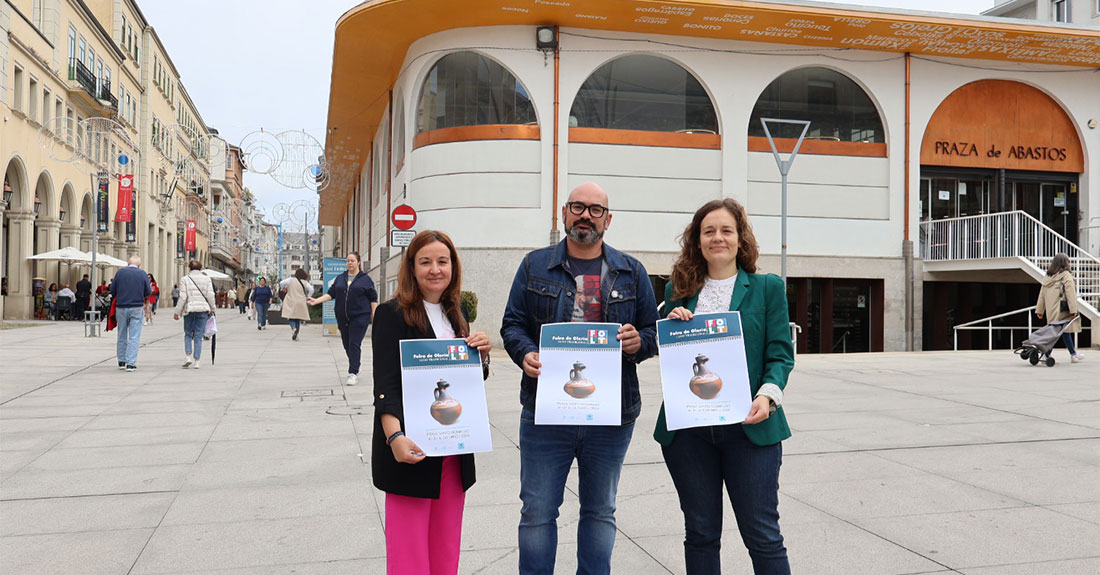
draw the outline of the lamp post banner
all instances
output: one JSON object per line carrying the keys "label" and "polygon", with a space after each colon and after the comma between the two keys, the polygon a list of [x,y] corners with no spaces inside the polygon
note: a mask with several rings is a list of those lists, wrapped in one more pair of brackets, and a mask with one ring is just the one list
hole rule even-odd
{"label": "lamp post banner", "polygon": [[131,243],[136,242],[136,196],[131,193],[130,196],[130,218],[126,223],[126,242]]}
{"label": "lamp post banner", "polygon": [[107,232],[109,223],[109,179],[105,176],[97,178],[97,201],[96,205],[97,219],[97,232]]}
{"label": "lamp post banner", "polygon": [[185,241],[184,236],[185,222],[181,220],[177,220],[177,259],[183,259],[185,250]]}
{"label": "lamp post banner", "polygon": [[196,250],[196,228],[197,224],[196,220],[188,219],[186,222],[185,243],[184,248],[186,252],[192,252]]}
{"label": "lamp post banner", "polygon": [[132,210],[133,206],[132,198],[133,186],[133,176],[130,174],[119,174],[118,202],[117,202],[115,220],[121,222],[131,222],[133,218]]}

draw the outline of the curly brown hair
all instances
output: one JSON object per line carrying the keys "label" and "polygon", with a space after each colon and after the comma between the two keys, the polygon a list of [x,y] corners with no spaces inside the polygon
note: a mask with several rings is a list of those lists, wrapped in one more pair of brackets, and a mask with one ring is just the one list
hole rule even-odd
{"label": "curly brown hair", "polygon": [[742,204],[731,198],[724,198],[706,203],[696,211],[691,221],[679,238],[682,249],[674,264],[670,279],[674,287],[673,298],[679,300],[690,298],[701,290],[707,276],[707,264],[702,254],[700,239],[702,220],[710,213],[718,209],[726,209],[733,215],[737,223],[738,245],[736,260],[739,267],[749,273],[756,273],[756,263],[759,256],[759,248],[745,209]]}
{"label": "curly brown hair", "polygon": [[441,296],[443,312],[451,323],[457,337],[467,337],[469,328],[468,323],[462,313],[460,300],[461,288],[461,264],[455,247],[448,235],[443,232],[434,230],[426,230],[416,234],[407,248],[399,270],[396,300],[406,323],[424,332],[428,331],[429,321],[426,312],[422,304],[423,296],[415,275],[415,259],[418,252],[424,247],[435,242],[443,243],[450,252],[452,274],[450,283]]}

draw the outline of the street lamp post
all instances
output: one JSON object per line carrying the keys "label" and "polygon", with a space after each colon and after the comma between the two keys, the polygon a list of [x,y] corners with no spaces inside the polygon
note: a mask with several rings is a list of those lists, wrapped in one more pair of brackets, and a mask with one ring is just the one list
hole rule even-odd
{"label": "street lamp post", "polygon": [[[770,118],[761,118],[761,122],[768,140],[781,175],[781,266],[782,280],[785,287],[787,282],[787,177],[810,125],[810,121],[800,120],[790,120]],[[790,156],[787,160],[782,160],[768,125],[769,122],[779,124],[802,125],[802,130]]]}

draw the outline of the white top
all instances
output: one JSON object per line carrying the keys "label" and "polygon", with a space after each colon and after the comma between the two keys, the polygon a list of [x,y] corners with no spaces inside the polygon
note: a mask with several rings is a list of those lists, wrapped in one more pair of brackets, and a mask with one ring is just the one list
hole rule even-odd
{"label": "white top", "polygon": [[424,306],[429,320],[437,339],[451,339],[455,338],[455,332],[449,320],[444,313],[442,304],[434,304],[427,301],[423,301]]}
{"label": "white top", "polygon": [[737,282],[737,273],[727,279],[717,280],[707,277],[698,297],[695,313],[709,313],[729,311],[732,295]]}

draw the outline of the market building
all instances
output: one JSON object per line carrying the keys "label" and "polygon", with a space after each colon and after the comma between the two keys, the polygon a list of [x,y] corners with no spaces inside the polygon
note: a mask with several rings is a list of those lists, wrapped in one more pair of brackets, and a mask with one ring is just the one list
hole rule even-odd
{"label": "market building", "polygon": [[[713,198],[734,197],[746,205],[761,247],[763,271],[780,273],[782,214],[780,176],[761,118],[806,120],[811,123],[789,176],[787,260],[791,321],[800,326],[799,352],[891,351],[952,348],[956,325],[1013,311],[1004,321],[1023,326],[1046,266],[1057,251],[1071,255],[1086,326],[1100,318],[1100,130],[1100,28],[1087,25],[825,5],[805,2],[612,1],[478,0],[446,5],[421,1],[372,0],[345,13],[336,26],[326,148],[331,184],[321,192],[320,225],[338,227],[336,246],[362,253],[383,294],[393,294],[399,248],[391,246],[389,211],[404,203],[418,210],[416,229],[441,229],[454,237],[464,259],[464,285],[481,299],[477,328],[496,334],[514,271],[525,252],[561,240],[560,209],[572,187],[593,180],[608,191],[614,221],[605,239],[642,260],[660,294],[678,251],[677,238],[696,208]],[[1023,331],[958,332],[961,348],[1018,343]],[[770,124],[779,152],[791,152],[800,132]]]}

